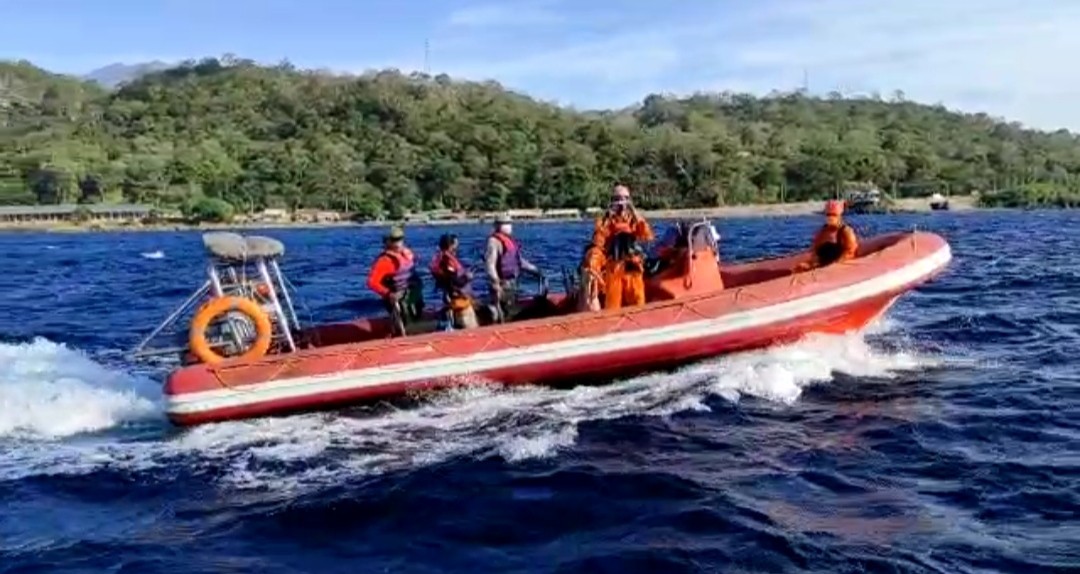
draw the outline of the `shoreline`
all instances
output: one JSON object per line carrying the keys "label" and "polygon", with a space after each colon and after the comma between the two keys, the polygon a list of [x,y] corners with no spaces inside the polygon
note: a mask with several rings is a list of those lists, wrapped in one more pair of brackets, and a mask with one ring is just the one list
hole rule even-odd
{"label": "shoreline", "polygon": [[[338,221],[328,222],[259,222],[204,224],[167,223],[155,224],[123,224],[93,223],[84,225],[65,223],[0,224],[0,233],[65,233],[201,231],[307,229],[385,227],[400,225],[406,228],[417,227],[484,224],[487,220],[479,218],[411,222],[375,221],[367,222]],[[649,219],[715,219],[738,218],[790,217],[820,214],[823,201],[811,201],[776,204],[752,204],[717,207],[650,210],[641,210],[642,215]],[[894,213],[932,213],[926,198],[907,198],[898,200],[893,205]],[[950,212],[966,212],[980,209],[975,204],[974,198],[969,196],[950,197]],[[538,224],[591,222],[590,218],[537,218],[516,220],[520,223]]]}

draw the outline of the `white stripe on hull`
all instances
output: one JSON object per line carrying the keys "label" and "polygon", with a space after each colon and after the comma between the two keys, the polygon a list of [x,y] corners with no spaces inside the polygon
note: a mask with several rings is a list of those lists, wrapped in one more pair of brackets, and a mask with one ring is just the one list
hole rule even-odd
{"label": "white stripe on hull", "polygon": [[945,267],[951,259],[951,250],[947,244],[930,255],[897,269],[849,286],[749,311],[730,313],[716,318],[682,323],[632,333],[616,333],[511,349],[340,372],[324,375],[275,380],[236,388],[224,388],[167,396],[167,413],[179,415],[188,415],[228,408],[248,406],[264,402],[293,399],[306,396],[408,382],[456,377],[527,365],[547,363],[589,355],[623,352],[681,341],[705,338],[781,323],[837,307],[842,307],[895,291],[925,279]]}

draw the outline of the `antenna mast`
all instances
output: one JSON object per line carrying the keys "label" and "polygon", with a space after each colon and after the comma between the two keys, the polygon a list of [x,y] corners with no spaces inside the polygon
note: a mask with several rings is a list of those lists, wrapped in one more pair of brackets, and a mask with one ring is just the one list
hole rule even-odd
{"label": "antenna mast", "polygon": [[430,76],[430,45],[429,40],[425,37],[424,46],[424,73]]}

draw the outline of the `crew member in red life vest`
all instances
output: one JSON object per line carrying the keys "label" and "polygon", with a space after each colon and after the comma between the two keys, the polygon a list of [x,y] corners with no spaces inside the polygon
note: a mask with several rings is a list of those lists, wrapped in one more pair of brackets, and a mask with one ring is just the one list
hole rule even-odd
{"label": "crew member in red life vest", "polygon": [[437,288],[442,292],[445,306],[444,312],[446,316],[445,321],[448,327],[464,329],[476,328],[478,324],[473,304],[470,287],[473,275],[457,258],[458,242],[457,235],[445,234],[439,238],[439,250],[431,261],[430,269]]}
{"label": "crew member in red life vest", "polygon": [[496,322],[505,322],[510,307],[517,301],[517,281],[523,271],[539,277],[544,277],[538,268],[522,256],[519,245],[512,237],[512,227],[511,218],[507,215],[499,215],[495,221],[495,230],[488,239],[485,255],[485,268],[490,284],[490,299],[489,306]]}
{"label": "crew member in red life vest", "polygon": [[829,200],[824,207],[825,223],[815,236],[811,248],[811,260],[798,265],[796,270],[801,271],[826,266],[836,262],[846,261],[854,258],[858,250],[858,239],[853,229],[842,220],[845,204],[840,200]]}
{"label": "crew member in red life vest", "polygon": [[415,268],[415,259],[411,250],[405,246],[405,233],[400,227],[393,227],[384,239],[384,250],[373,263],[367,282],[368,287],[382,298],[394,321],[395,334],[404,335],[404,325],[418,317],[423,308],[422,295],[422,285]]}

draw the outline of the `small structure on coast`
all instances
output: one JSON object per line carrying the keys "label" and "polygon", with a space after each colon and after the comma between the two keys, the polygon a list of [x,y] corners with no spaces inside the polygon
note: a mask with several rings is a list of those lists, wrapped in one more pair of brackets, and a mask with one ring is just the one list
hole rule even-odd
{"label": "small structure on coast", "polygon": [[60,204],[56,205],[34,205],[0,206],[0,223],[13,224],[35,224],[97,222],[137,222],[149,218],[154,211],[153,207],[134,204]]}

